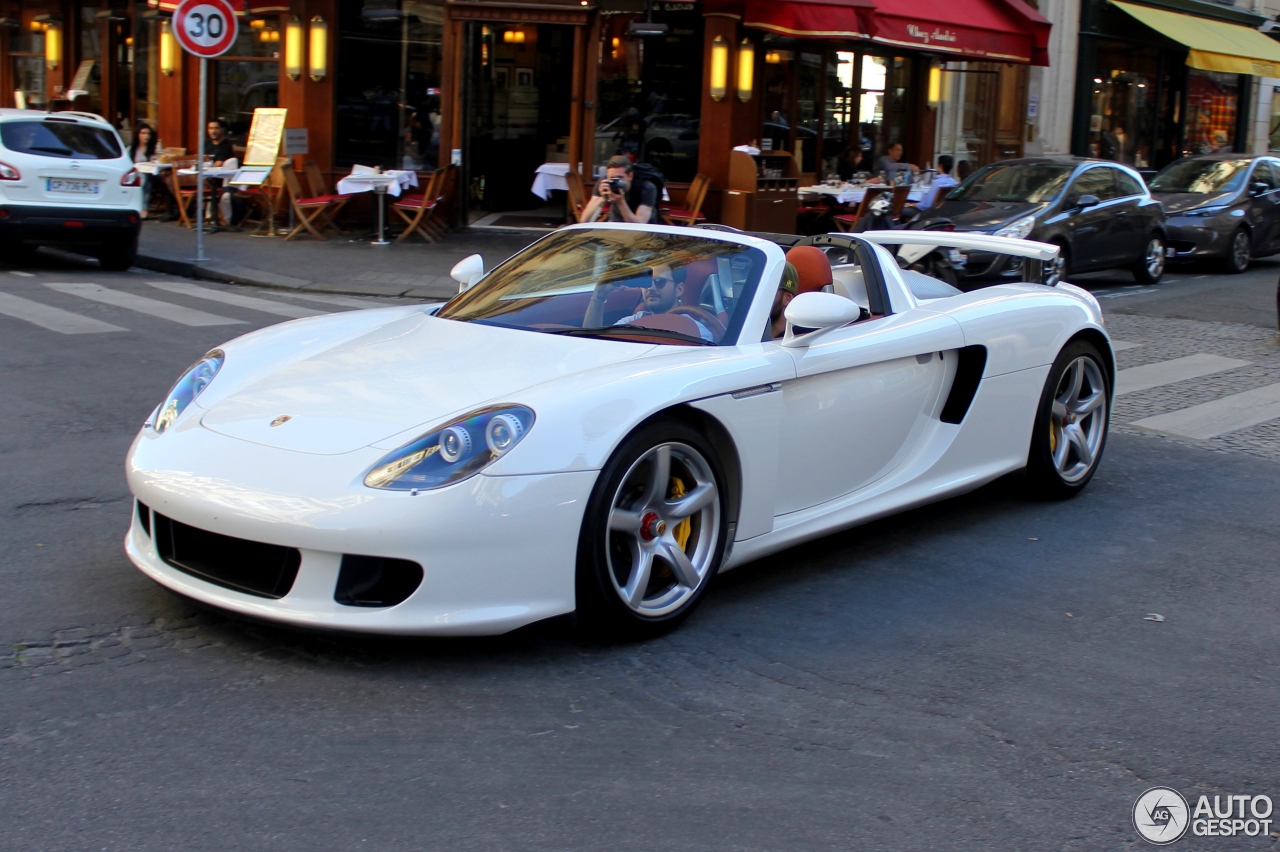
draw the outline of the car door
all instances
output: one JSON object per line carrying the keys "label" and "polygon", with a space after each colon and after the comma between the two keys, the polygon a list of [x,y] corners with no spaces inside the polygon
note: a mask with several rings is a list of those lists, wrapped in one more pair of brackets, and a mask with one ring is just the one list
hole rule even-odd
{"label": "car door", "polygon": [[1145,255],[1147,238],[1155,225],[1151,211],[1156,207],[1149,203],[1146,188],[1137,177],[1121,169],[1111,168],[1115,182],[1117,199],[1111,208],[1114,212],[1111,225],[1115,230],[1115,238],[1121,245],[1119,262],[1126,263],[1140,259]]}
{"label": "car door", "polygon": [[[1260,255],[1276,251],[1280,246],[1280,174],[1276,173],[1277,160],[1261,159],[1255,163],[1253,171],[1246,186],[1250,201],[1246,216],[1253,232],[1253,254]],[[1255,184],[1266,185],[1266,190],[1257,194],[1253,192]]]}
{"label": "car door", "polygon": [[[1077,175],[1070,185],[1064,198],[1063,211],[1067,216],[1067,228],[1071,236],[1072,268],[1077,271],[1109,268],[1121,262],[1132,238],[1125,239],[1126,223],[1117,219],[1123,208],[1122,200],[1117,198],[1113,169],[1101,165],[1091,167]],[[1078,208],[1079,199],[1091,195],[1098,199],[1099,203],[1083,210]]]}
{"label": "car door", "polygon": [[783,404],[775,511],[781,515],[815,506],[852,493],[889,474],[918,446],[924,430],[936,422],[933,416],[949,369],[941,353],[964,346],[961,326],[949,317],[920,308],[865,321],[828,333],[807,348],[789,349],[796,363],[796,378],[782,383]]}

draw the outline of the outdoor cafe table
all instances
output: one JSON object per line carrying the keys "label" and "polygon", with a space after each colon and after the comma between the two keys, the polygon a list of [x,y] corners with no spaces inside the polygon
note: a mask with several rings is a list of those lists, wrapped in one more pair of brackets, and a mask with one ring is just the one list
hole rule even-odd
{"label": "outdoor cafe table", "polygon": [[[239,167],[233,168],[206,167],[203,171],[203,177],[205,181],[215,179],[228,180],[234,177],[239,171]],[[194,167],[178,169],[176,173],[185,176],[198,175],[198,169]],[[220,227],[218,219],[217,205],[213,204],[213,232],[217,231]],[[215,193],[206,193],[205,197],[207,201],[212,201]]]}
{"label": "outdoor cafe table", "polygon": [[387,245],[391,244],[385,238],[385,198],[388,193],[398,197],[404,187],[418,186],[416,172],[408,170],[391,170],[376,172],[369,167],[356,165],[351,174],[338,181],[336,188],[339,194],[344,195],[373,191],[378,195],[378,233],[373,245]]}
{"label": "outdoor cafe table", "polygon": [[[821,195],[832,197],[841,205],[860,204],[866,195],[867,189],[886,185],[871,184],[857,187],[848,184],[841,186],[817,185],[798,188],[798,194]],[[913,186],[910,190],[907,198],[908,202],[916,203],[923,199],[928,191],[928,187],[920,186]]]}
{"label": "outdoor cafe table", "polygon": [[568,191],[567,177],[571,166],[567,163],[553,163],[549,162],[543,164],[536,169],[534,180],[531,189],[532,193],[545,201],[549,199],[551,190]]}

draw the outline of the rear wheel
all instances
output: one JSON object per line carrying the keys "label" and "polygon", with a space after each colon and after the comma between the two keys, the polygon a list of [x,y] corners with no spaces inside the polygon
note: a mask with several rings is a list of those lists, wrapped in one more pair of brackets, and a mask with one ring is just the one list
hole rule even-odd
{"label": "rear wheel", "polygon": [[1224,270],[1231,274],[1239,274],[1246,271],[1251,261],[1251,242],[1249,234],[1244,228],[1236,230],[1232,236],[1227,254],[1223,261]]}
{"label": "rear wheel", "polygon": [[577,564],[577,613],[580,625],[597,637],[612,640],[650,637],[671,628],[685,618],[701,599],[719,569],[727,541],[727,518],[720,462],[702,436],[679,420],[663,419],[644,426],[626,440],[602,471],[584,516]]}
{"label": "rear wheel", "polygon": [[1086,486],[1096,470],[1105,446],[1109,423],[1110,390],[1104,361],[1097,348],[1086,341],[1075,341],[1064,348],[1055,361],[1043,391],[1036,418],[1026,471],[1030,490],[1034,496],[1046,499],[1066,499],[1074,496]]}
{"label": "rear wheel", "polygon": [[101,266],[104,270],[113,271],[126,271],[134,265],[137,256],[138,242],[137,236],[132,236],[121,241],[107,244],[100,247],[97,254]]}
{"label": "rear wheel", "polygon": [[1157,284],[1163,275],[1166,255],[1164,238],[1158,234],[1153,234],[1148,237],[1142,258],[1133,268],[1133,274],[1137,282],[1144,285],[1152,285]]}

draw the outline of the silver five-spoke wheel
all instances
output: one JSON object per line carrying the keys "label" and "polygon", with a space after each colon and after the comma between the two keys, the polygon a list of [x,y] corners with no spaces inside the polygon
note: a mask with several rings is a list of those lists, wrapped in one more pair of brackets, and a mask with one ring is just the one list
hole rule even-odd
{"label": "silver five-spoke wheel", "polygon": [[657,444],[638,457],[630,466],[613,495],[608,517],[607,567],[612,586],[624,605],[639,617],[657,618],[678,610],[695,594],[717,562],[720,528],[721,496],[710,464],[700,451],[685,443],[673,441]]}
{"label": "silver five-spoke wheel", "polygon": [[1107,393],[1101,370],[1095,360],[1085,355],[1072,360],[1062,375],[1054,395],[1050,424],[1049,447],[1055,467],[1064,482],[1075,483],[1086,477],[1093,468],[1105,436],[1107,420]]}

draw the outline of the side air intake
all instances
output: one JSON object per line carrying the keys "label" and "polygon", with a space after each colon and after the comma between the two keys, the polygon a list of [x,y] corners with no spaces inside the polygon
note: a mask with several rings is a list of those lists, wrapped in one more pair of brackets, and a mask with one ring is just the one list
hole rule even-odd
{"label": "side air intake", "polygon": [[958,424],[962,422],[972,402],[980,383],[985,366],[987,351],[985,347],[980,345],[971,345],[957,350],[958,364],[954,380],[940,417],[942,422],[954,424]]}

